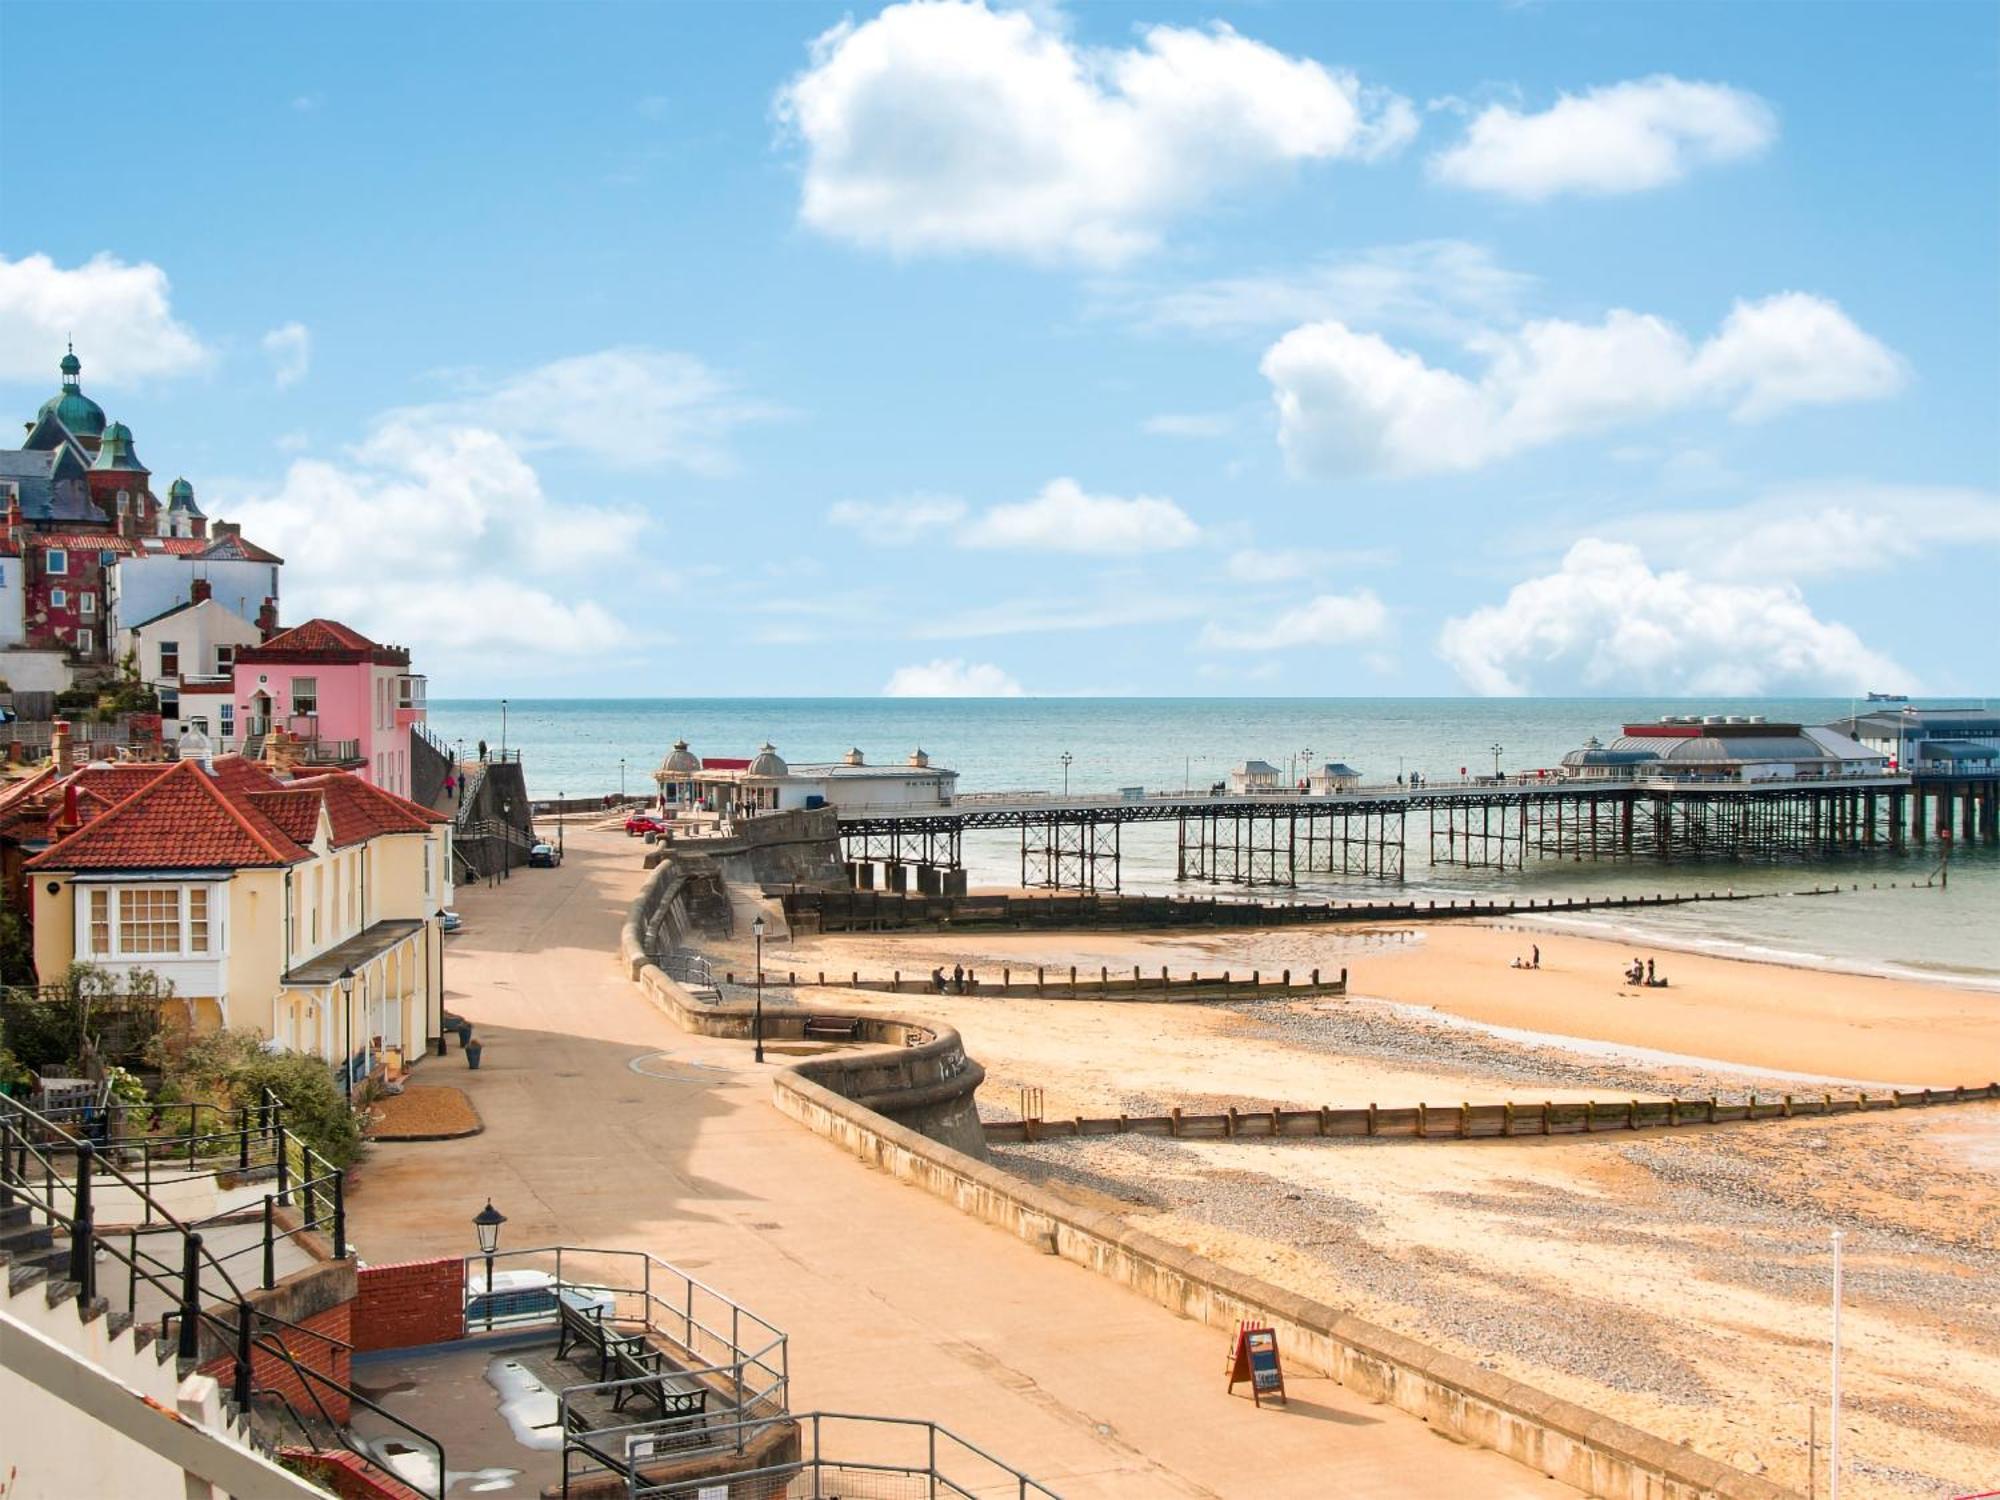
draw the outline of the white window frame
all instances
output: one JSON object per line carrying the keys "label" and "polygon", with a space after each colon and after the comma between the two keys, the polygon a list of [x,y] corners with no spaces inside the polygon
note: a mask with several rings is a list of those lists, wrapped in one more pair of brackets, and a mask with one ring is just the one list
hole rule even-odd
{"label": "white window frame", "polygon": [[50,607],[57,609],[68,609],[68,590],[62,587],[55,587],[50,590]]}
{"label": "white window frame", "polygon": [[[78,952],[94,959],[136,962],[215,959],[223,955],[223,904],[218,888],[208,883],[136,885],[78,885],[80,899]],[[174,949],[127,949],[123,942],[126,897],[167,893],[174,896],[177,945]],[[203,947],[192,947],[192,931],[198,920],[206,929]],[[101,897],[104,903],[104,932],[100,941],[97,903]],[[193,913],[198,900],[203,912],[199,920]]]}
{"label": "white window frame", "polygon": [[96,614],[96,607],[97,599],[94,591],[81,591],[78,596],[79,610],[80,616],[86,618],[94,618]]}
{"label": "white window frame", "polygon": [[89,627],[81,627],[76,630],[75,637],[75,647],[77,654],[87,656],[94,653],[94,633]]}
{"label": "white window frame", "polygon": [[[315,677],[296,677],[292,679],[289,690],[291,713],[295,716],[318,716],[318,681]],[[302,683],[307,685],[306,696],[310,706],[300,706],[300,687]]]}
{"label": "white window frame", "polygon": [[45,554],[45,562],[46,572],[51,575],[68,575],[68,548],[49,548]]}

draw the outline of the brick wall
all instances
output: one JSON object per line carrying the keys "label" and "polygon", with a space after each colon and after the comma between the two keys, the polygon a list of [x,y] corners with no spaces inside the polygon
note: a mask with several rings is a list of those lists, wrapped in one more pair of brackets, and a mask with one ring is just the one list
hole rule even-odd
{"label": "brick wall", "polygon": [[315,1453],[303,1448],[282,1449],[281,1457],[286,1463],[305,1471],[310,1477],[342,1500],[428,1500],[423,1494],[349,1452],[341,1451]]}
{"label": "brick wall", "polygon": [[[316,1417],[323,1407],[328,1415],[343,1424],[350,1416],[350,1404],[343,1390],[350,1386],[350,1351],[310,1335],[316,1333],[352,1343],[354,1302],[347,1301],[298,1322],[305,1332],[270,1324],[260,1331],[265,1342],[281,1341],[298,1363],[320,1372],[339,1385],[340,1389],[299,1375],[288,1363],[261,1347],[252,1350],[253,1385],[283,1396],[304,1417]],[[225,1353],[210,1360],[200,1368],[227,1388],[233,1379],[233,1356]]]}
{"label": "brick wall", "polygon": [[458,1257],[366,1267],[359,1272],[353,1341],[358,1352],[410,1347],[455,1340],[463,1336],[464,1308],[464,1265]]}

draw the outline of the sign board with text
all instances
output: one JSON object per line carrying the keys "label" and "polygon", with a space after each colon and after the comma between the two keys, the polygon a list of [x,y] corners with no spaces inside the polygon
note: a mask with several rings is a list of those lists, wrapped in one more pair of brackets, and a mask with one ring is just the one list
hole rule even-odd
{"label": "sign board with text", "polygon": [[1237,1383],[1248,1380],[1254,1401],[1259,1407],[1266,1395],[1287,1404],[1277,1337],[1274,1329],[1245,1325],[1238,1329],[1231,1365],[1228,1387],[1232,1394]]}

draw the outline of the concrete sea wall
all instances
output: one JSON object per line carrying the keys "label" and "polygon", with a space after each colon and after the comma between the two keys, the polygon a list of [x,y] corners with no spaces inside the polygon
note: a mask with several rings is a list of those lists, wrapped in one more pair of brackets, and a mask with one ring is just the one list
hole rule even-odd
{"label": "concrete sea wall", "polygon": [[[982,1071],[949,1028],[909,1018],[865,1016],[882,1029],[866,1037],[892,1046],[899,1031],[907,1055],[929,1054],[925,1063],[903,1068],[878,1051],[805,1061],[773,1074],[773,1098],[780,1111],[866,1162],[1048,1253],[1064,1257],[1179,1314],[1225,1331],[1246,1318],[1275,1327],[1292,1366],[1330,1376],[1365,1396],[1412,1413],[1454,1439],[1490,1448],[1584,1492],[1611,1500],[1801,1500],[1795,1492],[1161,1240],[1110,1216],[1078,1206],[988,1163],[972,1097]],[[670,861],[662,865],[628,914],[619,957],[633,979],[682,1026],[705,1034],[740,1037],[748,1035],[748,1006],[702,1005],[647,957],[646,939],[675,923],[665,909],[684,896],[687,882]],[[808,1012],[766,1010],[767,1034],[802,1034]],[[797,1031],[772,1032],[774,1013]],[[897,1108],[929,1129],[898,1122]]]}

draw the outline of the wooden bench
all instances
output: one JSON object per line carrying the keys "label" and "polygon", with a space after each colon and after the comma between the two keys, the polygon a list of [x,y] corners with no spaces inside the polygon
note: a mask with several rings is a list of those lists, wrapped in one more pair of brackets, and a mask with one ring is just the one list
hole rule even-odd
{"label": "wooden bench", "polygon": [[860,1039],[862,1023],[859,1017],[809,1016],[803,1025],[803,1035],[806,1039],[855,1041]]}
{"label": "wooden bench", "polygon": [[562,1361],[574,1348],[587,1347],[596,1353],[600,1380],[604,1379],[608,1356],[607,1343],[617,1335],[608,1333],[602,1322],[603,1304],[572,1291],[564,1290],[558,1293],[559,1339],[555,1358]]}
{"label": "wooden bench", "polygon": [[705,1407],[708,1388],[673,1365],[664,1352],[651,1346],[640,1336],[614,1337],[608,1341],[608,1378],[621,1383],[613,1395],[613,1411],[622,1412],[634,1399],[651,1405],[678,1435],[696,1436],[705,1430]]}

